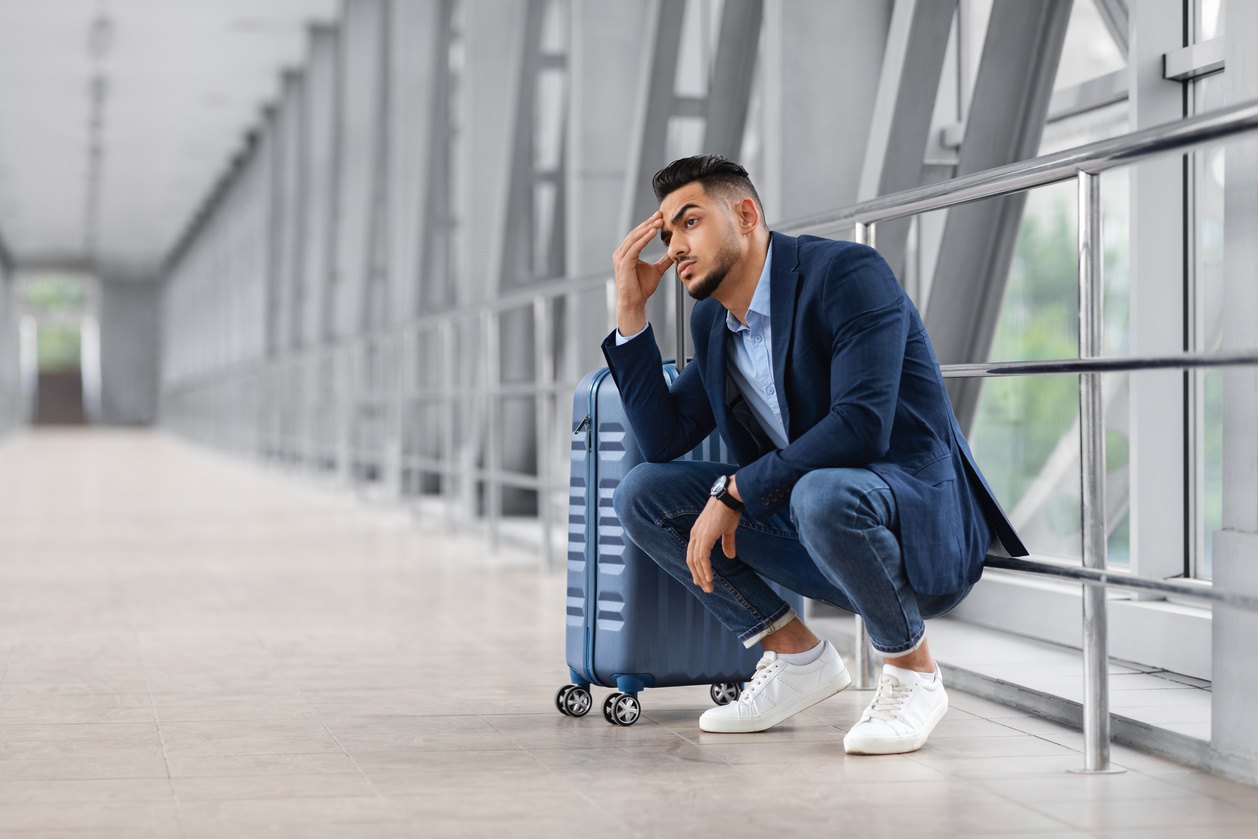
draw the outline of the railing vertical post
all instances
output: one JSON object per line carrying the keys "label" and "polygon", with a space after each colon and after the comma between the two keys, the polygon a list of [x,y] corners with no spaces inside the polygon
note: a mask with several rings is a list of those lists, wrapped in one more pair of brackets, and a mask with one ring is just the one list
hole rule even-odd
{"label": "railing vertical post", "polygon": [[[439,392],[442,420],[442,449],[441,453],[442,467],[440,485],[446,508],[444,525],[446,533],[453,533],[458,516],[458,507],[460,495],[456,449],[458,442],[456,427],[458,415],[458,401],[456,393],[458,368],[456,356],[458,348],[455,322],[448,319],[441,322],[438,328],[441,351],[441,375]],[[460,480],[470,480],[466,475]]]}
{"label": "railing vertical post", "polygon": [[337,429],[336,447],[337,473],[340,480],[350,485],[354,484],[353,454],[357,407],[358,364],[359,356],[357,342],[351,338],[336,345],[337,374],[337,389],[335,398],[338,403],[336,412],[339,422]]}
{"label": "railing vertical post", "polygon": [[546,296],[539,295],[534,298],[535,375],[536,391],[534,396],[537,431],[537,469],[538,487],[537,494],[538,516],[541,527],[539,566],[543,572],[549,572],[553,558],[551,487],[556,470],[552,461],[552,444],[555,421],[553,417],[555,395],[553,389],[555,378],[551,308]]}
{"label": "railing vertical post", "polygon": [[[1105,424],[1101,374],[1087,373],[1080,376],[1081,523],[1083,567],[1103,570],[1107,564]],[[1108,694],[1106,589],[1102,586],[1085,584],[1082,591],[1084,682],[1083,722],[1085,765],[1077,771],[1087,773],[1122,771],[1110,769],[1110,723]],[[1092,358],[1103,356],[1103,243],[1101,225],[1100,174],[1081,171],[1077,175],[1078,193],[1079,357]]]}
{"label": "railing vertical post", "polygon": [[[874,687],[876,681],[874,671],[877,665],[868,631],[863,619],[858,613],[854,618],[854,687],[858,689],[868,689]],[[874,225],[858,221],[853,226],[853,242],[874,247]]]}
{"label": "railing vertical post", "polygon": [[502,506],[501,464],[502,414],[501,406],[500,321],[499,313],[492,309],[486,309],[482,316],[483,347],[485,355],[484,429],[485,433],[483,467],[481,471],[484,478],[484,504],[490,551],[497,551],[500,545],[500,530]]}

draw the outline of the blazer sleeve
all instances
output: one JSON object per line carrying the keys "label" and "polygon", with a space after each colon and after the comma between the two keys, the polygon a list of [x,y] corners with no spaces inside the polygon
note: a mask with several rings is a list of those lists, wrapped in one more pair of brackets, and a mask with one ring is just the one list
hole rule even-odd
{"label": "blazer sleeve", "polygon": [[603,342],[602,349],[615,382],[640,451],[648,462],[658,463],[671,461],[689,452],[709,435],[715,427],[715,419],[703,386],[698,363],[689,363],[670,387],[662,372],[662,361],[652,328],[649,323],[645,332],[618,347],[614,330]]}
{"label": "blazer sleeve", "polygon": [[[820,295],[824,321],[834,324],[830,354],[828,414],[784,448],[767,454],[736,472],[739,490],[749,513],[759,518],[787,504],[792,487],[805,474],[816,469],[865,466],[884,456],[889,449],[910,322],[907,298],[882,257],[871,248],[855,245],[836,254],[824,268],[824,285]],[[807,336],[796,334],[794,342],[807,341]]]}

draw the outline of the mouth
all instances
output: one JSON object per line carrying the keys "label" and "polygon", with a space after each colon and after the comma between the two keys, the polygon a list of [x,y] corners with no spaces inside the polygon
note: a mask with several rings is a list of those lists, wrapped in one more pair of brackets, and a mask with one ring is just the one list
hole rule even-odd
{"label": "mouth", "polygon": [[687,278],[694,266],[695,262],[693,259],[679,264],[677,267],[678,276],[683,279]]}

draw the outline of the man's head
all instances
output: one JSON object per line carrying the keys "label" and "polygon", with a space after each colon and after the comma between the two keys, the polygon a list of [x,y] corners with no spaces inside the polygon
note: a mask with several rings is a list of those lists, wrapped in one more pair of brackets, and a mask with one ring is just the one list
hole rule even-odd
{"label": "man's head", "polygon": [[662,239],[677,266],[678,274],[693,298],[703,299],[713,294],[734,268],[769,238],[760,200],[744,168],[717,154],[678,159],[655,174],[652,183],[663,216]]}

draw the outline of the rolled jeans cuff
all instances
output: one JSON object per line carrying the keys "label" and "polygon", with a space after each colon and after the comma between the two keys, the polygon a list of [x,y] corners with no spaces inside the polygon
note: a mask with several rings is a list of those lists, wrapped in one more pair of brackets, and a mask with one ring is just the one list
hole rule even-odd
{"label": "rolled jeans cuff", "polygon": [[763,629],[747,637],[742,639],[743,646],[748,649],[758,643],[765,637],[781,629],[797,618],[798,616],[794,609],[788,606],[786,612]]}
{"label": "rolled jeans cuff", "polygon": [[876,645],[871,644],[878,653],[885,659],[892,659],[907,655],[912,653],[919,649],[925,641],[925,633],[923,632],[916,641],[906,648],[887,651],[879,650]]}

